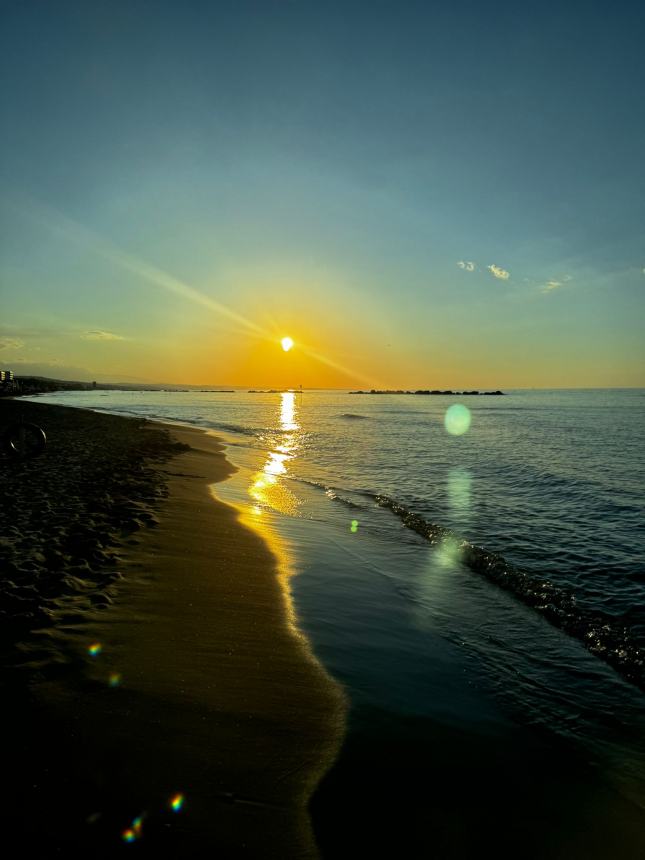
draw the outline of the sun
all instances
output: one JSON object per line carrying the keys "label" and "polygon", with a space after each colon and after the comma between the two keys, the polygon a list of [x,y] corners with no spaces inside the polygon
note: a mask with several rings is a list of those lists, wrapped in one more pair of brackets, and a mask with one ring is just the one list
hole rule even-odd
{"label": "sun", "polygon": [[294,345],[294,341],[289,337],[283,337],[281,343],[282,349],[286,352],[290,351]]}

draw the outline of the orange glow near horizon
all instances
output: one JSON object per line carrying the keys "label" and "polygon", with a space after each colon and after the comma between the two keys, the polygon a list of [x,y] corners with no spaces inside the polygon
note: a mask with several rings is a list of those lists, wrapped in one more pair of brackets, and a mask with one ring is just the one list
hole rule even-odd
{"label": "orange glow near horizon", "polygon": [[[199,336],[189,346],[185,346],[190,332],[181,330],[172,346],[172,351],[178,353],[179,361],[173,363],[174,374],[190,384],[225,384],[245,386],[252,388],[292,389],[307,388],[372,388],[387,387],[387,357],[381,352],[378,356],[379,370],[373,374],[365,371],[371,364],[370,355],[374,352],[369,343],[362,341],[362,335],[349,329],[338,329],[319,318],[315,327],[310,320],[299,320],[285,314],[286,324],[267,319],[261,321],[272,333],[266,336],[250,337],[241,333],[230,340],[224,333],[221,339],[205,348]],[[297,342],[291,337],[282,337],[278,325],[298,327],[299,336]],[[197,365],[200,369],[198,379],[195,372]],[[285,349],[289,342],[293,344],[289,349]]]}

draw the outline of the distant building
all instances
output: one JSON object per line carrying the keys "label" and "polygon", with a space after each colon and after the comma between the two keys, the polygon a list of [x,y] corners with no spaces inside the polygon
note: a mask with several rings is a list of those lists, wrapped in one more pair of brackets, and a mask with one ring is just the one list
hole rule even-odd
{"label": "distant building", "polygon": [[14,373],[9,370],[0,370],[0,392],[6,394],[14,390],[15,382]]}

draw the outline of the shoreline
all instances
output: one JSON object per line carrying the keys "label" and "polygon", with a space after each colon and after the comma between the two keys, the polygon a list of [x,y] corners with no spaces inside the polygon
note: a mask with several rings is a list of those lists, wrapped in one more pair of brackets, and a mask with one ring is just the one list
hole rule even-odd
{"label": "shoreline", "polygon": [[[461,658],[439,637],[421,629],[412,633],[408,618],[397,618],[397,603],[380,598],[367,555],[364,568],[357,569],[356,536],[308,520],[276,516],[249,517],[245,501],[256,458],[232,455],[240,472],[226,484],[209,484],[208,471],[215,461],[228,470],[213,432],[158,421],[164,432],[187,432],[198,446],[212,450],[191,473],[176,458],[161,464],[181,493],[199,485],[199,517],[224,503],[235,535],[241,522],[256,523],[251,533],[267,553],[267,544],[256,534],[272,537],[272,583],[285,586],[281,544],[290,549],[286,559],[300,574],[289,586],[306,639],[289,625],[289,595],[280,586],[274,591],[286,639],[309,662],[308,641],[352,697],[342,747],[329,738],[327,762],[334,760],[310,799],[308,817],[302,790],[299,803],[271,805],[277,780],[266,786],[269,802],[257,804],[257,795],[241,793],[240,780],[258,785],[267,771],[255,776],[242,768],[257,755],[250,739],[258,728],[229,710],[215,720],[223,701],[218,689],[211,689],[201,654],[209,650],[201,624],[192,625],[189,645],[184,634],[195,607],[175,606],[186,584],[204,582],[184,562],[223,550],[223,529],[197,528],[183,549],[171,541],[176,590],[159,595],[146,557],[165,532],[184,529],[183,515],[156,529],[139,528],[124,539],[117,566],[126,578],[118,582],[105,611],[59,607],[56,624],[39,631],[40,647],[26,653],[18,711],[8,726],[13,764],[6,777],[14,792],[6,819],[33,838],[33,820],[56,839],[40,843],[41,856],[50,856],[52,844],[113,858],[124,828],[142,817],[142,836],[135,850],[147,856],[196,856],[221,846],[223,856],[316,856],[310,826],[322,858],[387,852],[414,857],[420,851],[449,860],[459,860],[485,848],[499,857],[556,858],[640,857],[643,849],[643,808],[631,802],[577,742],[554,736],[549,723],[539,732],[525,720],[517,722],[492,712],[490,725],[480,722],[487,695],[472,691]],[[507,599],[481,587],[473,604],[474,622]],[[222,601],[206,602],[200,592],[197,609],[219,633]],[[80,425],[85,420],[107,426],[113,417],[106,413],[64,409]],[[449,612],[469,610],[461,587],[447,590]],[[294,732],[279,733],[279,723],[268,721],[260,732],[278,737],[277,752]],[[185,794],[185,807],[178,816],[168,811],[168,800],[178,792]],[[340,559],[350,551],[353,590],[348,593]],[[248,672],[228,673],[239,701]],[[378,551],[365,516],[363,553]],[[213,657],[226,676],[229,653],[219,647]],[[159,497],[149,505],[156,520],[170,500]],[[89,659],[86,646],[98,640],[104,647],[100,657]],[[230,554],[236,559],[249,548],[231,537]],[[107,681],[113,672],[121,673],[121,684],[111,689]],[[391,557],[405,566],[412,562],[403,551]],[[135,428],[138,419],[118,419],[118,426]],[[313,767],[307,793],[324,767]],[[291,724],[300,732],[299,714],[290,709]],[[550,642],[563,635],[544,625]],[[171,605],[170,625],[158,624]],[[243,848],[235,839],[243,832],[250,836]],[[452,717],[440,716],[444,698]],[[205,533],[212,551],[199,546]],[[569,655],[565,640],[557,654]],[[280,683],[281,696],[294,692]],[[406,699],[408,681],[415,695]],[[11,803],[23,809],[12,816]],[[379,507],[377,517],[391,516]],[[243,757],[233,755],[241,744]]]}
{"label": "shoreline", "polygon": [[[345,700],[341,690],[312,655],[303,636],[293,630],[276,557],[261,536],[240,521],[239,511],[213,497],[210,487],[236,470],[223,455],[223,446],[206,431],[145,422],[170,434],[174,442],[191,446],[157,467],[169,493],[156,509],[157,527],[140,530],[119,549],[121,578],[106,610],[81,609],[71,619],[64,604],[59,617],[34,638],[41,641],[20,669],[28,690],[18,705],[16,724],[20,751],[8,772],[18,791],[24,784],[23,816],[41,812],[40,846],[50,850],[91,850],[110,857],[129,821],[142,817],[139,849],[145,852],[221,850],[229,857],[318,857],[307,808],[312,793],[338,752],[344,727]],[[43,645],[68,654],[66,670],[59,674],[42,660]],[[186,799],[181,815],[168,816],[168,798],[180,792]],[[91,657],[87,650],[90,643],[101,643],[100,654]],[[101,413],[92,413],[91,423],[105,420]],[[26,775],[24,754],[31,742]]]}

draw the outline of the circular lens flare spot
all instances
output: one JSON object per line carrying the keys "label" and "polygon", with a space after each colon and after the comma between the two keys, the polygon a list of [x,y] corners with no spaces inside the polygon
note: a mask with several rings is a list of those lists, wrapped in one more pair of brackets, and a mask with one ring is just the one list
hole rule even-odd
{"label": "circular lens flare spot", "polygon": [[170,808],[176,813],[180,812],[184,804],[185,798],[182,793],[177,793],[170,799],[169,804]]}
{"label": "circular lens flare spot", "polygon": [[469,409],[465,406],[461,404],[454,404],[448,408],[445,414],[444,421],[445,429],[450,435],[457,436],[463,435],[469,430],[471,422],[471,414]]}
{"label": "circular lens flare spot", "polygon": [[283,337],[281,343],[282,349],[286,352],[290,351],[294,345],[294,341],[289,337]]}

